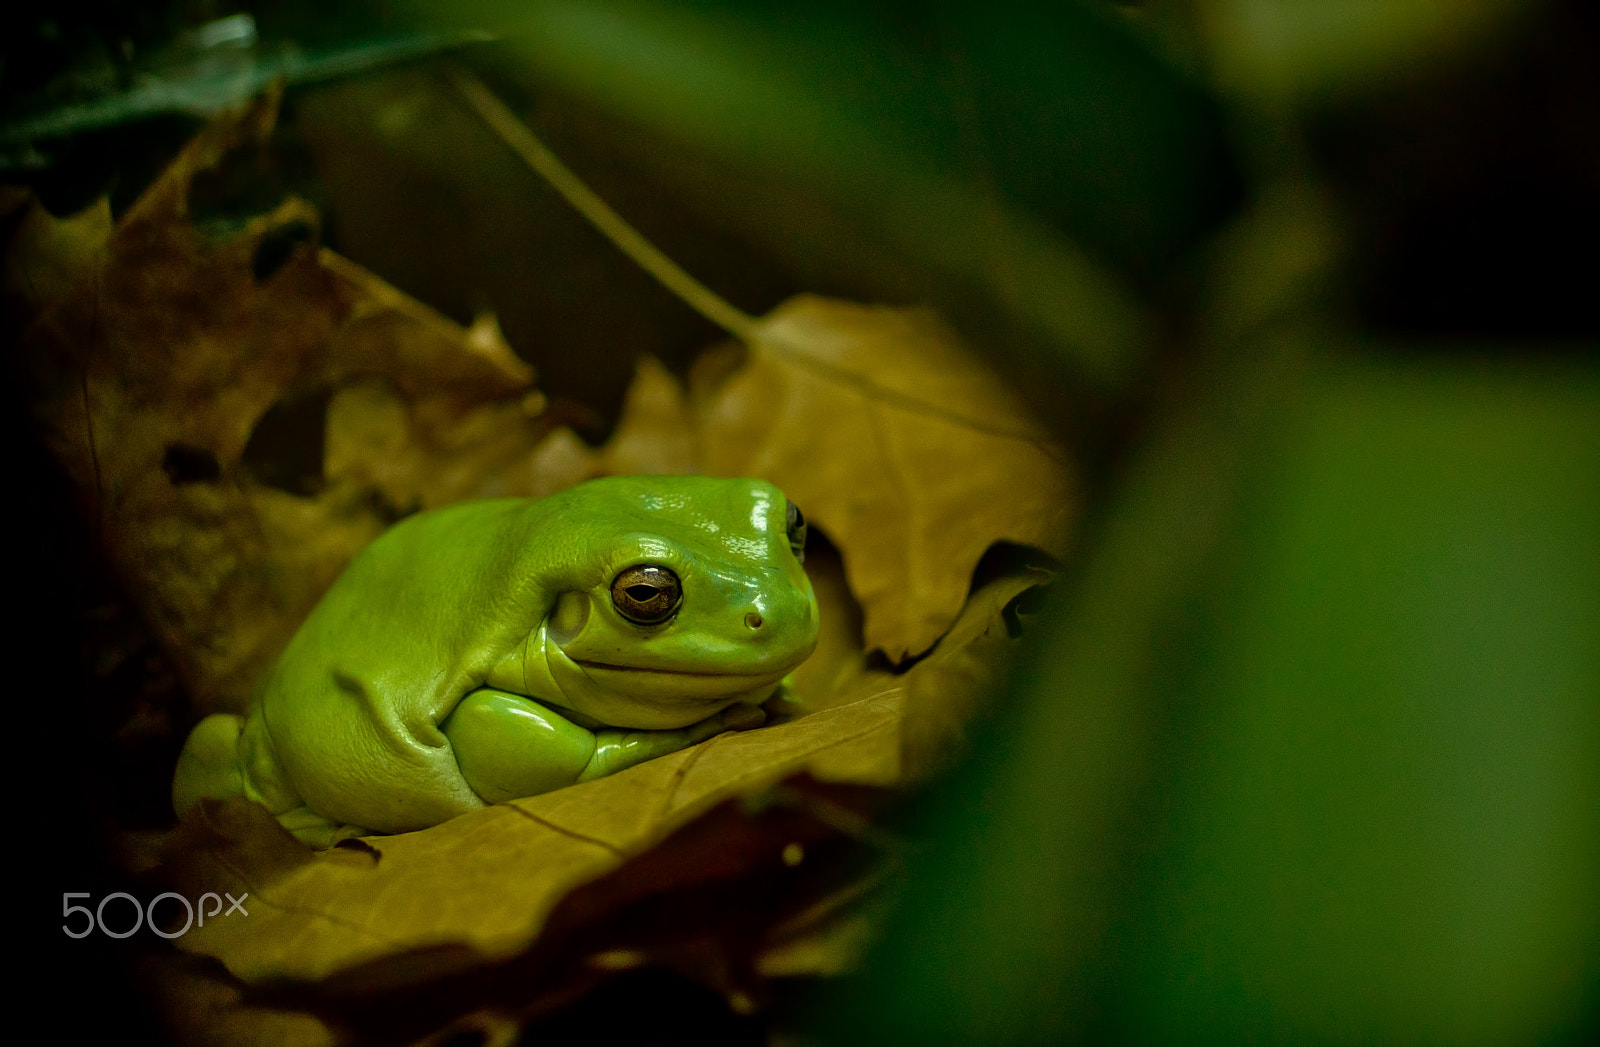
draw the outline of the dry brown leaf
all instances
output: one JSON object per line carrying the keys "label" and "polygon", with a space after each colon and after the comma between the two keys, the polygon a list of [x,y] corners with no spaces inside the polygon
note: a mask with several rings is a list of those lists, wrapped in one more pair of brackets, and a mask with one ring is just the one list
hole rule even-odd
{"label": "dry brown leaf", "polygon": [[869,667],[862,639],[862,611],[847,585],[841,559],[836,549],[826,542],[813,542],[807,553],[805,567],[818,601],[820,615],[819,636],[816,651],[791,675],[800,711],[813,712],[852,701],[898,684],[894,675],[885,669]]}
{"label": "dry brown leaf", "polygon": [[687,474],[699,472],[699,454],[691,412],[683,385],[655,359],[647,356],[640,360],[627,393],[621,420],[600,455],[602,473],[615,476]]}
{"label": "dry brown leaf", "polygon": [[856,972],[881,927],[892,894],[884,888],[905,871],[896,854],[874,865],[870,872],[847,879],[766,931],[755,968],[767,978],[830,977]]}
{"label": "dry brown leaf", "polygon": [[568,891],[613,869],[729,797],[755,792],[804,770],[819,780],[887,786],[899,780],[898,726],[901,694],[894,690],[762,731],[727,733],[688,749],[595,781],[465,815],[424,831],[364,840],[365,848],[310,852],[287,836],[263,810],[248,804],[204,805],[211,827],[186,826],[206,839],[180,860],[186,891],[249,892],[249,917],[214,919],[178,940],[184,950],[215,957],[246,983],[273,979],[318,980],[384,957],[448,944],[476,962],[508,956],[526,949],[537,939],[549,912]]}
{"label": "dry brown leaf", "polygon": [[[671,967],[748,1003],[764,976],[835,973],[853,964],[869,926],[850,903],[861,883],[805,886],[785,856],[804,834],[795,824],[739,814],[737,799],[793,794],[795,776],[872,791],[927,773],[958,748],[963,723],[1010,649],[1001,611],[1038,577],[1015,573],[966,596],[978,559],[997,540],[1063,551],[1069,507],[1060,453],[1023,417],[1019,404],[926,313],[800,298],[774,312],[747,354],[716,353],[694,399],[655,361],[643,360],[613,441],[594,451],[553,418],[489,315],[462,329],[333,253],[312,247],[318,215],[292,198],[230,236],[209,240],[189,222],[185,201],[195,174],[267,134],[272,106],[264,104],[213,124],[111,232],[102,257],[76,258],[66,294],[39,319],[23,346],[47,438],[98,519],[109,553],[203,709],[242,708],[252,683],[349,558],[400,514],[466,498],[550,493],[595,475],[685,472],[762,476],[783,486],[837,546],[818,542],[807,565],[825,613],[818,653],[794,675],[802,717],[724,736],[608,778],[478,812],[427,830],[311,853],[252,804],[208,805],[181,826],[164,873],[193,898],[208,890],[250,895],[249,917],[213,920],[180,939],[182,949],[218,959],[249,987],[286,979],[337,996],[336,986],[443,984],[451,974],[493,963],[515,972],[516,999],[447,1006],[455,1022],[534,1012],[617,970],[646,963]],[[178,996],[217,1004],[208,1037],[250,1022],[235,985],[178,975]],[[624,947],[643,900],[671,887],[683,896],[648,948]],[[298,1020],[290,1006],[282,1028],[312,1040],[362,1026],[358,1013]],[[858,814],[823,817],[815,805],[806,818],[840,839],[872,835]],[[867,657],[869,647],[900,657],[934,650],[899,677]],[[294,426],[323,435],[309,454],[284,437]]]}
{"label": "dry brown leaf", "polygon": [[[990,580],[974,592],[951,629],[931,653],[899,676],[862,667],[856,674],[840,673],[837,701],[849,701],[854,691],[894,685],[904,693],[904,702],[898,730],[903,778],[907,781],[926,779],[949,768],[965,753],[968,727],[1000,690],[1007,671],[1020,652],[1021,638],[1017,608],[1024,594],[1048,584],[1053,576],[1045,570],[1024,567]],[[764,977],[829,977],[857,971],[884,917],[879,877],[868,875],[848,881],[783,922],[773,926],[765,938],[756,966]]]}
{"label": "dry brown leaf", "polygon": [[758,958],[758,971],[767,978],[832,977],[855,972],[876,936],[880,917],[852,904],[828,907],[811,921],[794,928],[784,927],[778,937]]}
{"label": "dry brown leaf", "polygon": [[966,751],[967,729],[1001,687],[1021,645],[1021,632],[1013,636],[1015,607],[1025,592],[1048,584],[1053,576],[1042,569],[1028,568],[996,578],[973,593],[957,621],[932,652],[899,679],[907,697],[901,734],[903,767],[908,780],[922,779],[949,768]]}
{"label": "dry brown leaf", "polygon": [[[350,556],[402,513],[468,497],[545,492],[544,467],[569,467],[571,458],[531,453],[555,423],[539,413],[544,400],[531,390],[532,375],[490,327],[461,328],[337,256],[312,246],[318,219],[311,207],[293,198],[224,239],[207,239],[187,218],[187,194],[196,174],[264,138],[274,118],[270,100],[215,123],[198,137],[124,217],[105,244],[105,257],[32,327],[21,347],[37,416],[50,446],[82,494],[114,564],[202,710],[243,709],[253,683]],[[312,414],[300,429],[318,433],[325,404],[327,452],[276,446],[274,428],[292,429],[296,410]]]}
{"label": "dry brown leaf", "polygon": [[324,1022],[307,1013],[252,1005],[246,1001],[243,986],[208,964],[191,957],[156,955],[145,958],[142,971],[145,980],[157,990],[154,995],[164,1024],[175,1041],[190,1047],[332,1047],[339,1042],[336,1033]]}
{"label": "dry brown leaf", "polygon": [[[323,980],[410,955],[426,956],[419,978],[509,958],[538,944],[550,912],[574,889],[636,862],[670,835],[730,798],[755,795],[802,770],[823,781],[886,787],[942,768],[959,747],[965,722],[1019,644],[1007,631],[1003,611],[1018,595],[1048,579],[1043,572],[1022,570],[980,588],[939,648],[898,678],[882,672],[850,677],[856,687],[879,685],[875,693],[780,726],[722,736],[688,750],[591,782],[468,815],[422,832],[366,839],[347,849],[313,853],[286,835],[262,809],[246,804],[207,806],[204,825],[185,824],[182,889],[196,896],[206,890],[252,894],[249,919],[213,921],[182,939],[182,948],[215,957],[246,982]],[[838,973],[857,962],[873,926],[859,912],[825,896],[774,929],[750,960],[767,977]],[[833,894],[859,895],[860,884],[846,884]]]}
{"label": "dry brown leaf", "polygon": [[[877,897],[885,877],[859,861],[871,853],[856,838],[884,794],[878,789],[827,785],[801,775],[751,797],[755,802],[721,802],[651,848],[568,893],[547,915],[540,938],[530,948],[495,961],[456,945],[404,950],[363,962],[317,982],[275,980],[246,984],[216,970],[198,1005],[222,997],[218,1024],[234,1024],[242,1011],[271,1008],[264,1021],[302,1015],[337,1030],[342,1043],[445,1042],[450,1035],[475,1029],[500,1035],[510,1028],[539,1031],[537,1020],[603,981],[640,968],[670,971],[721,993],[736,1010],[749,1014],[770,992],[758,957],[832,925],[859,899]],[[235,868],[250,861],[243,853],[262,842],[250,840],[249,813],[217,805],[213,852]],[[332,860],[371,865],[378,853],[361,844]],[[167,964],[180,976],[192,968]],[[208,828],[191,822],[190,832]]]}
{"label": "dry brown leaf", "polygon": [[13,314],[29,320],[60,298],[100,262],[113,227],[110,202],[103,197],[75,214],[60,218],[51,215],[31,194],[13,187],[0,187],[7,191],[0,199],[0,211],[20,210],[20,217],[7,214],[8,224],[15,223],[7,246],[0,292]]}
{"label": "dry brown leaf", "polygon": [[697,401],[705,473],[760,476],[779,485],[840,548],[850,586],[864,609],[865,643],[897,662],[927,651],[952,624],[966,599],[974,568],[994,542],[1009,541],[1064,555],[1073,509],[1064,449],[1028,417],[1018,398],[925,310],[871,307],[801,295],[764,318],[744,365],[718,382],[699,385]]}

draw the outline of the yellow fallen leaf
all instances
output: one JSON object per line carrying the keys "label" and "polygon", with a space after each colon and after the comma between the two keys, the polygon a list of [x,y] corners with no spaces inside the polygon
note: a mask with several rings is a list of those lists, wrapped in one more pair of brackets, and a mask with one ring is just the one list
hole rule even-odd
{"label": "yellow fallen leaf", "polygon": [[886,670],[869,666],[862,638],[862,612],[847,584],[839,552],[824,540],[812,542],[807,553],[805,568],[817,598],[820,612],[819,636],[816,651],[791,675],[800,711],[812,712],[853,701],[897,684],[896,678]]}
{"label": "yellow fallen leaf", "polygon": [[1071,530],[1071,481],[1064,449],[1028,417],[1019,399],[927,311],[873,307],[801,295],[763,319],[743,366],[695,390],[706,473],[759,476],[778,484],[833,539],[843,555],[849,585],[863,607],[865,644],[897,662],[927,651],[954,621],[965,601],[974,568],[994,542],[1011,541],[1063,556]]}
{"label": "yellow fallen leaf", "polygon": [[545,488],[533,450],[554,425],[531,390],[532,374],[488,327],[463,329],[314,243],[319,216],[308,205],[292,198],[223,239],[208,238],[189,221],[187,199],[194,177],[230,153],[258,144],[273,124],[270,100],[210,124],[119,222],[93,272],[40,316],[20,346],[32,406],[47,443],[76,485],[118,571],[201,710],[243,709],[254,683],[349,557],[401,514],[467,497],[530,493]]}
{"label": "yellow fallen leaf", "polygon": [[146,981],[157,988],[156,1006],[174,1041],[193,1047],[333,1047],[341,1041],[330,1025],[308,1013],[247,1003],[245,988],[210,964],[193,957],[156,954],[143,958],[141,973]]}
{"label": "yellow fallen leaf", "polygon": [[681,384],[655,358],[645,357],[637,365],[634,378],[627,392],[621,420],[601,453],[601,471],[607,475],[653,475],[699,473],[699,452],[687,398]]}
{"label": "yellow fallen leaf", "polygon": [[[762,730],[731,733],[607,778],[478,812],[426,830],[310,852],[252,804],[206,805],[180,827],[162,873],[191,898],[210,890],[250,896],[248,916],[214,919],[179,939],[180,949],[219,961],[242,982],[314,985],[269,1026],[316,1043],[351,1020],[315,1002],[386,984],[386,1006],[403,1007],[403,989],[492,963],[529,974],[520,998],[452,1002],[458,1023],[526,1014],[615,971],[647,964],[672,967],[754,1007],[762,978],[846,970],[871,926],[852,905],[859,882],[823,887],[807,872],[873,829],[862,815],[818,801],[791,819],[775,798],[827,787],[874,795],[932,771],[959,749],[962,726],[1012,647],[1002,612],[1038,575],[1018,571],[968,593],[977,561],[998,540],[1063,552],[1071,509],[1064,455],[1026,419],[1018,402],[927,313],[799,298],[764,320],[750,350],[710,354],[692,396],[659,363],[643,360],[611,443],[592,450],[559,422],[487,313],[463,329],[315,243],[318,215],[293,198],[228,234],[210,238],[188,221],[187,192],[195,174],[260,140],[272,124],[270,102],[213,123],[120,222],[47,310],[22,345],[37,418],[100,525],[112,558],[202,710],[242,708],[252,684],[349,557],[401,515],[465,498],[549,493],[596,475],[695,471],[768,477],[786,490],[819,528],[808,564],[825,615],[817,655],[795,673],[796,708]],[[176,996],[215,1003],[212,1038],[249,1026],[252,1012],[232,982],[172,976]],[[635,907],[669,889],[688,899],[641,945]],[[869,647],[899,661],[931,651],[897,675]]]}
{"label": "yellow fallen leaf", "polygon": [[880,862],[872,872],[846,880],[769,929],[764,936],[756,964],[761,974],[767,978],[831,977],[856,971],[880,928],[890,899],[885,888],[895,875],[904,873],[893,861]]}
{"label": "yellow fallen leaf", "polygon": [[732,795],[753,792],[805,770],[818,780],[887,786],[899,779],[899,690],[892,691],[761,731],[726,733],[689,749],[580,785],[468,814],[424,831],[364,840],[364,849],[311,852],[286,835],[266,811],[248,804],[206,804],[206,817],[224,820],[201,834],[204,841],[179,859],[185,891],[249,893],[248,916],[214,919],[177,940],[183,950],[214,957],[247,983],[273,979],[319,980],[383,957],[447,944],[462,950],[463,961],[480,962],[524,951],[537,939],[550,909],[573,888],[606,873]]}
{"label": "yellow fallen leaf", "polygon": [[[830,907],[811,922],[779,929],[772,942],[759,958],[759,971],[768,978],[831,977],[850,973],[858,969],[860,961],[875,938],[878,925],[878,914],[865,912],[855,904]],[[851,897],[849,902],[856,903],[860,900]]]}
{"label": "yellow fallen leaf", "polygon": [[[415,954],[427,954],[427,977],[503,960],[537,945],[553,910],[575,889],[623,868],[729,797],[753,796],[803,770],[821,780],[882,787],[939,769],[958,747],[963,724],[1019,643],[1006,627],[1006,611],[1020,594],[1048,580],[1042,571],[1027,569],[1003,575],[977,591],[939,647],[898,678],[885,673],[851,679],[886,684],[869,696],[779,726],[721,735],[709,742],[600,780],[477,812],[421,832],[356,841],[353,848],[314,853],[288,836],[265,811],[248,804],[207,805],[208,826],[184,825],[190,834],[181,887],[193,896],[208,890],[251,895],[249,919],[216,920],[180,939],[181,948],[219,959],[244,981],[323,981]],[[872,932],[873,921],[839,900],[862,889],[846,884],[774,928],[752,961],[768,977],[849,970]]]}
{"label": "yellow fallen leaf", "polygon": [[[33,196],[13,187],[0,187],[7,191],[0,199],[0,212],[16,208],[17,214],[6,214],[7,224],[13,226],[7,246],[4,267],[0,274],[0,294],[5,300],[8,315],[30,320],[69,291],[77,281],[85,278],[101,260],[113,226],[109,200],[103,197],[71,215],[58,218],[50,214]],[[11,207],[4,206],[9,196]]]}
{"label": "yellow fallen leaf", "polygon": [[1026,568],[994,579],[972,594],[956,622],[934,650],[899,679],[907,697],[901,736],[902,763],[908,779],[922,779],[947,769],[964,753],[969,726],[985,709],[986,701],[1000,691],[1003,681],[1022,644],[1022,633],[1015,625],[1015,606],[1026,592],[1049,583],[1053,575],[1039,568]]}

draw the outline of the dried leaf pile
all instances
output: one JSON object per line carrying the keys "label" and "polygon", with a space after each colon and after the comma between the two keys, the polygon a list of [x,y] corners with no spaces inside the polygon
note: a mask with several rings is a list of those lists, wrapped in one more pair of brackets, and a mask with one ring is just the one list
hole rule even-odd
{"label": "dried leaf pile", "polygon": [[251,804],[208,804],[172,833],[156,876],[189,898],[210,891],[250,894],[248,918],[215,919],[175,940],[181,952],[151,960],[176,1030],[197,1042],[328,1042],[333,1038],[409,1040],[473,1028],[495,1042],[620,970],[663,966],[714,988],[741,1010],[758,1008],[772,978],[837,974],[860,953],[868,899],[899,857],[869,816],[959,751],[962,729],[1013,653],[1017,599],[1049,578],[1032,566],[974,572],[998,542],[1065,554],[1074,505],[1063,451],[930,313],[800,297],[764,317],[753,340],[706,353],[686,383],[644,359],[613,438],[592,449],[564,425],[488,316],[464,329],[317,244],[318,213],[297,199],[224,229],[193,220],[188,203],[196,178],[265,139],[275,119],[271,100],[213,123],[117,223],[103,205],[60,221],[15,192],[0,201],[15,213],[4,291],[34,314],[20,347],[39,430],[80,493],[111,560],[201,712],[244,709],[252,685],[351,556],[401,515],[471,497],[543,495],[596,475],[680,473],[762,476],[783,488],[827,539],[807,560],[824,614],[819,652],[797,673],[798,714],[754,732],[731,733],[610,777],[479,812],[424,831],[308,851]]}

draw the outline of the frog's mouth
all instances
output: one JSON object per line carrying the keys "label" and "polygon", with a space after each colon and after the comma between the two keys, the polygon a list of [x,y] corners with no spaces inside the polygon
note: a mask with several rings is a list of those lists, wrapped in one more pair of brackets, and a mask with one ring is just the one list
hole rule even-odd
{"label": "frog's mouth", "polygon": [[573,663],[585,669],[634,674],[644,674],[676,676],[704,679],[718,679],[755,681],[765,679],[781,679],[783,673],[773,674],[772,672],[740,673],[671,669],[665,668],[622,665],[583,659],[572,659]]}
{"label": "frog's mouth", "polygon": [[719,671],[630,665],[575,659],[571,662],[593,686],[620,696],[647,702],[664,701],[685,706],[725,704],[732,698],[745,699],[754,691],[773,688],[791,668],[787,666],[753,672]]}
{"label": "frog's mouth", "polygon": [[585,659],[564,659],[550,663],[562,692],[561,704],[610,726],[643,729],[667,729],[687,726],[737,702],[758,704],[768,698],[791,666],[776,666],[757,672],[707,671],[703,669],[629,665]]}

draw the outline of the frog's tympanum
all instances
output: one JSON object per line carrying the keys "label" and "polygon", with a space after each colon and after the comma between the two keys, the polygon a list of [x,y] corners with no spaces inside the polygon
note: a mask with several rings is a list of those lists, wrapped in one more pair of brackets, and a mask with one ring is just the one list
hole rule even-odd
{"label": "frog's tympanum", "polygon": [[213,714],[194,728],[178,764],[172,793],[180,815],[204,797],[247,797],[264,805],[302,840],[324,846],[351,835],[420,829],[476,809],[603,776],[732,729],[760,726],[765,702],[816,646],[819,608],[802,565],[805,520],[777,488],[761,480],[694,477],[625,477],[594,480],[545,498],[477,500],[419,514],[396,524],[356,557],[315,608],[261,684],[248,715]]}

